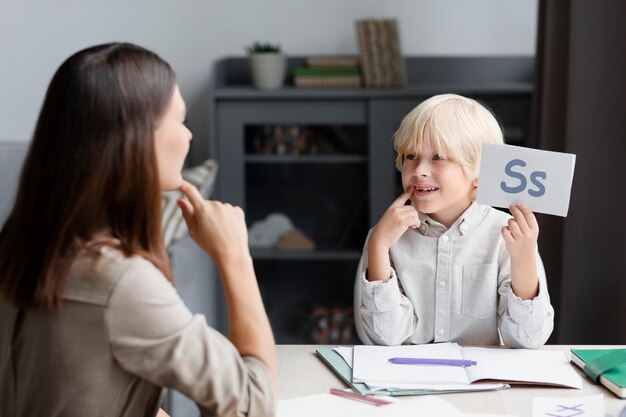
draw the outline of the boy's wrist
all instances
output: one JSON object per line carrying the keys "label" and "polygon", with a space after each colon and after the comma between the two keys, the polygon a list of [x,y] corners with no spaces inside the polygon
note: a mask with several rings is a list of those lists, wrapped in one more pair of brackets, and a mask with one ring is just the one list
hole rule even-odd
{"label": "boy's wrist", "polygon": [[385,283],[386,282],[390,280],[392,276],[391,271],[387,276],[383,274],[378,275],[374,274],[370,274],[370,269],[368,268],[365,272],[365,279],[370,282],[376,282],[380,281]]}
{"label": "boy's wrist", "polygon": [[532,300],[539,295],[540,288],[539,281],[532,280],[532,282],[519,283],[512,280],[511,285],[511,290],[513,294],[523,300]]}
{"label": "boy's wrist", "polygon": [[390,279],[391,274],[389,256],[389,250],[386,246],[373,244],[368,247],[368,266],[366,276],[367,281],[381,281],[385,282]]}
{"label": "boy's wrist", "polygon": [[536,264],[536,257],[535,252],[531,252],[533,253],[517,254],[517,256],[511,256],[511,263],[512,267],[515,266],[523,266]]}
{"label": "boy's wrist", "polygon": [[383,242],[382,242],[378,239],[374,238],[369,241],[368,247],[372,250],[378,253],[384,253],[388,254],[390,247]]}

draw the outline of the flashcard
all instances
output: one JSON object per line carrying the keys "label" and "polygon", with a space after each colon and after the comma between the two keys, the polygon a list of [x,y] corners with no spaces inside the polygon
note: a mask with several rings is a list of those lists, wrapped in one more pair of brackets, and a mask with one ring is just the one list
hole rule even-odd
{"label": "flashcard", "polygon": [[491,144],[483,143],[476,202],[482,204],[506,208],[515,203],[521,202],[535,212],[557,215],[565,217],[568,212],[576,155],[572,154],[539,150],[516,146]]}

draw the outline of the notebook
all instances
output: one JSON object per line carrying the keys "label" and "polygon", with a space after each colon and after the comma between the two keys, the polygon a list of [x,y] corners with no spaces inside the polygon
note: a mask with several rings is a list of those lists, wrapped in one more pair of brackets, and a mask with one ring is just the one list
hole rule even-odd
{"label": "notebook", "polygon": [[[547,351],[522,349],[461,347],[455,343],[441,343],[435,344],[391,346],[355,346],[353,353],[353,382],[364,382],[370,389],[386,387],[407,389],[414,388],[429,388],[434,389],[438,386],[466,386],[479,382],[504,382],[514,384],[526,384],[549,385],[582,389],[582,380],[570,365],[564,353],[560,351]],[[390,363],[389,359],[394,357],[413,358],[436,358],[477,361],[477,365],[468,367],[448,366],[401,365]]]}
{"label": "notebook", "polygon": [[458,387],[461,389],[447,389],[444,387],[436,387],[436,389],[392,389],[388,388],[382,389],[371,389],[364,383],[353,382],[351,365],[349,365],[343,357],[332,348],[317,348],[316,353],[321,360],[341,379],[356,392],[362,395],[405,396],[463,392],[492,390],[509,388],[508,384],[487,384]]}
{"label": "notebook", "polygon": [[598,383],[602,384],[620,398],[626,398],[626,349],[571,349],[571,362],[581,368],[589,378]]}
{"label": "notebook", "polygon": [[[395,393],[410,391],[435,392],[456,392],[485,389],[495,389],[507,387],[505,383],[549,385],[582,389],[582,380],[570,365],[564,353],[559,351],[544,351],[521,349],[460,347],[457,343],[442,343],[438,344],[391,346],[357,346],[353,348],[336,348],[342,355],[352,374],[344,377],[350,385],[363,384],[371,391],[386,390]],[[390,363],[389,359],[394,357],[415,358],[438,358],[476,361],[477,365],[463,368],[458,366],[440,366],[402,365]]]}

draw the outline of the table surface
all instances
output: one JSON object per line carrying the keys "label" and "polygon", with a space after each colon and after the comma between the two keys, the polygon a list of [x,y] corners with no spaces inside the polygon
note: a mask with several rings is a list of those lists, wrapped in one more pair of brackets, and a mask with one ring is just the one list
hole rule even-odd
{"label": "table surface", "polygon": [[[605,410],[606,416],[618,417],[620,412],[626,405],[626,400],[621,400],[603,386],[593,384],[578,368],[573,366],[583,379],[583,390],[545,387],[513,385],[510,389],[484,392],[473,392],[450,394],[442,394],[442,397],[463,412],[472,413],[482,413],[507,414],[522,417],[532,417],[532,399],[539,396],[546,397],[578,397],[599,394],[604,394]],[[314,350],[323,346],[313,345],[277,345],[278,370],[280,385],[280,399],[287,399],[302,396],[328,392],[330,388],[343,388],[347,387],[338,376],[317,357]],[[580,348],[609,348],[617,346],[581,346],[547,345],[541,350],[557,350],[564,351],[569,360],[569,349],[573,347]]]}

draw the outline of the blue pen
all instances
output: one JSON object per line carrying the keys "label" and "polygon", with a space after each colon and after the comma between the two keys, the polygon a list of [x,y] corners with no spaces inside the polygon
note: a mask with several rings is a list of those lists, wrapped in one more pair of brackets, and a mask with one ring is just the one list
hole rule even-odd
{"label": "blue pen", "polygon": [[436,365],[453,366],[466,367],[470,366],[477,365],[476,361],[469,360],[447,359],[423,358],[411,358],[396,357],[388,359],[389,363],[397,364],[422,365]]}

